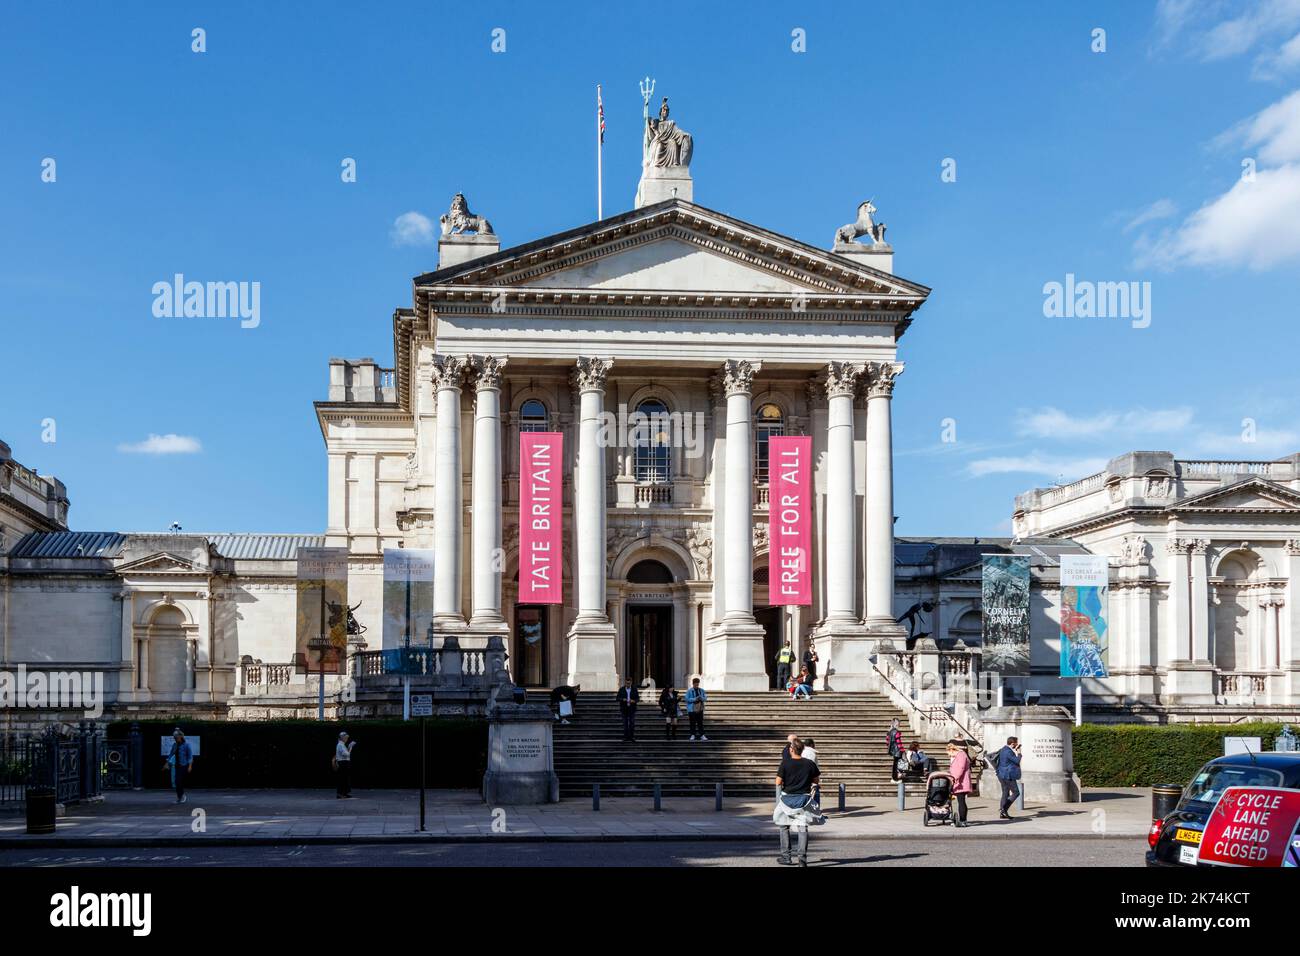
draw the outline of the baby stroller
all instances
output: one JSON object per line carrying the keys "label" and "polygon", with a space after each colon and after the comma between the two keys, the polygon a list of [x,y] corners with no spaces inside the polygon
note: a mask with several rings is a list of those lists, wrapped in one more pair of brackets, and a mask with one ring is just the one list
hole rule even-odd
{"label": "baby stroller", "polygon": [[953,800],[953,791],[954,781],[952,775],[942,772],[933,772],[928,775],[923,820],[923,825],[927,827],[934,821],[941,825],[954,823]]}

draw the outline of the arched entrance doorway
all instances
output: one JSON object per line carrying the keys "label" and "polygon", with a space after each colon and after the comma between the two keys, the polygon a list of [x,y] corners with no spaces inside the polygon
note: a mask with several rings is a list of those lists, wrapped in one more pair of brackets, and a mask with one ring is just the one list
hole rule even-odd
{"label": "arched entrance doorway", "polygon": [[[769,570],[765,564],[753,570],[753,611],[756,622],[764,628],[764,667],[769,680],[769,689],[777,689],[776,658],[782,644],[785,610],[782,606],[769,605]],[[793,669],[797,674],[797,666]]]}
{"label": "arched entrance doorway", "polygon": [[639,561],[628,571],[627,580],[631,588],[625,612],[624,641],[625,677],[631,678],[635,686],[640,686],[648,679],[653,681],[655,686],[664,686],[673,682],[674,609],[672,587],[675,579],[667,566],[657,560],[647,559]]}

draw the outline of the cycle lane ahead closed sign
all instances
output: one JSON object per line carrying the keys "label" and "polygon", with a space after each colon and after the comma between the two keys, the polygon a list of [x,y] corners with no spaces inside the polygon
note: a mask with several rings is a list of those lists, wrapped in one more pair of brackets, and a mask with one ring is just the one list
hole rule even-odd
{"label": "cycle lane ahead closed sign", "polygon": [[1230,787],[1225,791],[1207,820],[1199,851],[1199,862],[1203,864],[1254,867],[1282,867],[1294,851],[1300,819],[1300,790],[1263,787]]}

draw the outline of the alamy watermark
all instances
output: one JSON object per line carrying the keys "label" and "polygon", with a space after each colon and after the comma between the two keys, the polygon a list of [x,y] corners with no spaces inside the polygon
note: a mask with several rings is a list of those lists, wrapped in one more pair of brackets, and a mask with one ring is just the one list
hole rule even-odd
{"label": "alamy watermark", "polygon": [[177,273],[170,282],[165,280],[154,283],[151,290],[154,297],[152,312],[157,318],[241,318],[240,328],[257,328],[260,324],[260,281],[235,281],[213,282],[186,281],[182,273]]}
{"label": "alamy watermark", "polygon": [[104,692],[103,687],[103,673],[99,671],[56,671],[28,670],[25,664],[19,664],[15,670],[0,670],[0,711],[11,709],[42,709],[81,710],[86,719],[96,719],[103,715]]}
{"label": "alamy watermark", "polygon": [[1131,319],[1132,328],[1147,328],[1151,322],[1151,285],[1150,281],[1098,282],[1077,279],[1074,273],[1067,273],[1064,283],[1055,281],[1045,283],[1042,290],[1044,295],[1043,314],[1049,318],[1122,318]]}
{"label": "alamy watermark", "polygon": [[598,414],[598,447],[678,447],[684,449],[687,458],[700,458],[704,452],[705,415],[701,413],[664,411],[644,412],[637,410],[629,413],[625,404],[619,404],[617,413],[605,411]]}

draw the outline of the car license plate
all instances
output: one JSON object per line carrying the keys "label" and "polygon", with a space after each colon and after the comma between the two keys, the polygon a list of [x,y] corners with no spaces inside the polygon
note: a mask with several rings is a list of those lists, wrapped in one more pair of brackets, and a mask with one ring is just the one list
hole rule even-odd
{"label": "car license plate", "polygon": [[1174,835],[1174,840],[1178,842],[1196,844],[1198,847],[1201,842],[1203,834],[1202,831],[1193,830],[1184,828],[1177,828]]}
{"label": "car license plate", "polygon": [[1193,846],[1183,846],[1179,848],[1179,861],[1181,864],[1196,865],[1198,861],[1199,847]]}

